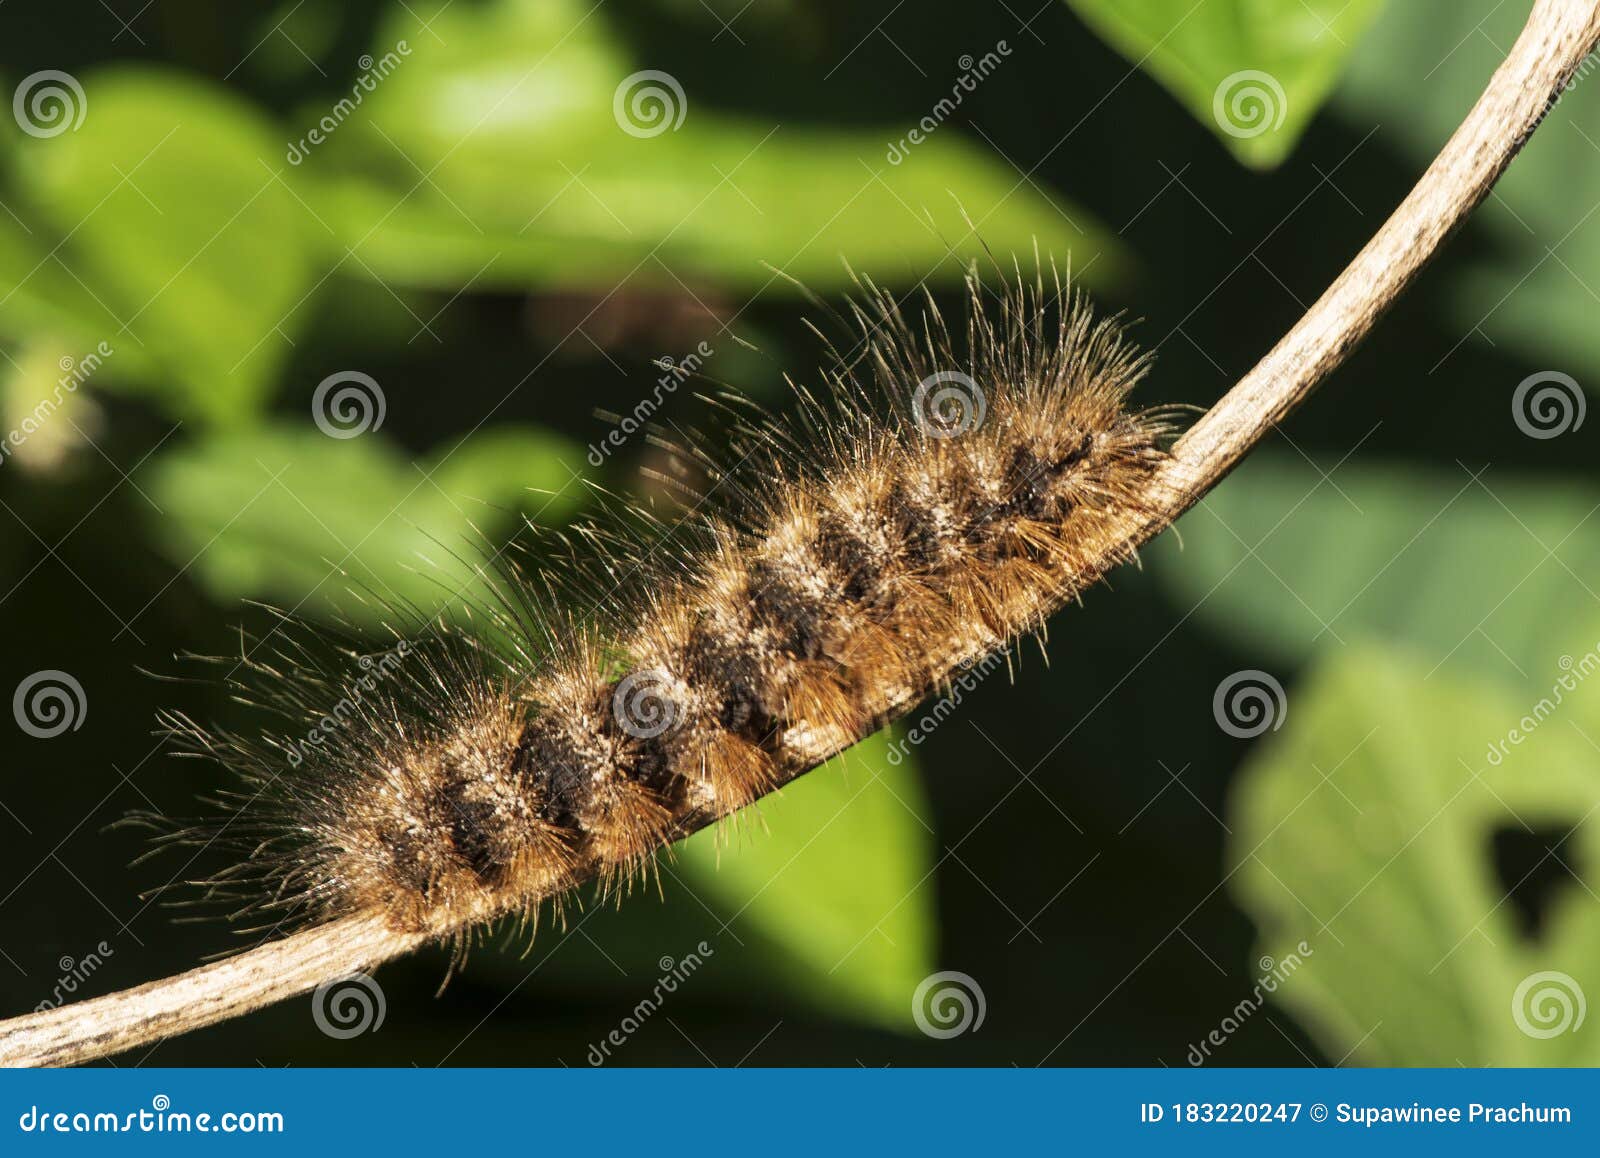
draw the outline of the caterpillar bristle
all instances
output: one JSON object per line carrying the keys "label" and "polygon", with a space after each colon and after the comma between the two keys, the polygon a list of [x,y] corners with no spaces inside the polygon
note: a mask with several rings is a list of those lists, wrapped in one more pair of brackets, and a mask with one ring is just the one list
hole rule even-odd
{"label": "caterpillar bristle", "polygon": [[721,732],[708,737],[702,760],[702,777],[711,802],[721,802],[730,810],[729,816],[780,786],[781,780],[768,755],[756,746],[731,733]]}
{"label": "caterpillar bristle", "polygon": [[287,630],[269,646],[242,647],[246,689],[289,720],[287,729],[258,740],[208,731],[179,716],[165,722],[184,750],[216,759],[244,776],[223,818],[182,832],[237,849],[241,863],[204,883],[246,913],[313,921],[356,912],[382,912],[396,929],[452,941],[460,963],[476,929],[504,917],[526,930],[586,879],[619,896],[647,877],[658,851],[683,835],[729,817],[903,713],[967,666],[1009,646],[1128,557],[1129,530],[1161,506],[1150,490],[1176,419],[1173,410],[1129,411],[1125,398],[1149,365],[1111,321],[1095,321],[1079,298],[1016,271],[992,307],[975,272],[969,274],[965,340],[958,346],[929,294],[914,324],[894,298],[866,279],[850,307],[858,342],[848,353],[835,348],[818,390],[796,387],[797,413],[777,420],[726,390],[708,400],[725,419],[724,450],[708,435],[682,436],[677,459],[700,476],[671,479],[697,510],[674,523],[599,493],[605,517],[545,540],[558,561],[536,572],[509,566],[469,628],[397,613],[393,645],[378,658],[351,641],[318,651]]}

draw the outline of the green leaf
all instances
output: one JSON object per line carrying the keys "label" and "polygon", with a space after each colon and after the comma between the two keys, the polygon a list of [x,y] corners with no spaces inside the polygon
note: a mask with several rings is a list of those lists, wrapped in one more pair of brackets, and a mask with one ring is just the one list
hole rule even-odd
{"label": "green leaf", "polygon": [[76,360],[98,353],[102,340],[115,354],[113,364],[96,373],[98,387],[126,380],[153,382],[160,372],[145,350],[130,340],[122,340],[119,347],[108,340],[122,324],[91,288],[75,280],[65,264],[50,255],[52,242],[12,217],[0,216],[0,334],[12,340],[13,348],[43,342],[58,346]]}
{"label": "green leaf", "polygon": [[1600,522],[1590,518],[1600,500],[1593,487],[1528,481],[1490,471],[1474,479],[1473,473],[1362,465],[1339,468],[1329,476],[1301,458],[1259,452],[1181,523],[1183,541],[1158,544],[1152,555],[1155,569],[1178,603],[1264,662],[1297,664],[1354,636],[1384,637],[1408,643],[1431,664],[1529,689],[1546,683],[1568,639],[1564,608],[1588,609],[1600,560]]}
{"label": "green leaf", "polygon": [[[1447,288],[1451,330],[1481,333],[1494,347],[1511,351],[1539,365],[1566,370],[1592,391],[1600,390],[1600,328],[1592,324],[1600,281],[1600,220],[1591,212],[1600,195],[1600,90],[1589,59],[1475,216],[1472,228],[1494,239]],[[1339,111],[1362,132],[1379,122],[1386,139],[1406,148],[1420,172],[1441,147],[1484,88],[1528,18],[1528,5],[1486,0],[1433,0],[1390,5],[1353,63],[1336,101]],[[1448,368],[1473,347],[1440,348],[1441,364]]]}
{"label": "green leaf", "polygon": [[938,926],[929,811],[911,750],[898,766],[887,762],[887,737],[879,734],[788,786],[721,828],[694,835],[658,860],[660,898],[653,887],[610,901],[591,895],[567,909],[566,919],[542,925],[530,948],[522,930],[506,929],[506,951],[474,954],[473,975],[508,988],[527,986],[545,1000],[560,992],[615,993],[620,1017],[630,1012],[657,976],[693,951],[709,961],[684,988],[698,1001],[751,1008],[802,1001],[829,1016],[908,1031],[915,988],[933,969]]}
{"label": "green leaf", "polygon": [[362,586],[430,609],[483,591],[470,569],[484,560],[474,525],[492,515],[496,506],[518,505],[550,523],[566,517],[581,499],[582,452],[548,430],[501,428],[470,438],[428,462],[410,463],[377,432],[339,439],[298,427],[273,426],[251,431],[216,434],[167,453],[154,463],[151,493],[165,513],[154,530],[170,555],[195,573],[221,603],[249,596],[270,598],[315,611],[339,610],[353,618],[380,616],[382,609],[345,598],[347,585]]}
{"label": "green leaf", "polygon": [[304,232],[311,219],[276,173],[283,168],[277,136],[262,117],[221,88],[171,72],[117,67],[83,77],[87,106],[80,128],[45,139],[29,138],[16,147],[18,180],[31,211],[40,263],[12,244],[0,243],[0,269],[10,276],[0,314],[16,309],[8,329],[54,311],[63,335],[79,343],[103,341],[131,356],[116,367],[147,361],[159,374],[140,373],[185,420],[235,421],[259,408],[287,352],[312,273]]}
{"label": "green leaf", "polygon": [[946,125],[920,144],[891,151],[907,127],[844,131],[741,117],[717,110],[686,82],[624,56],[598,16],[570,0],[501,0],[417,11],[428,31],[404,11],[379,35],[372,53],[384,78],[351,93],[351,108],[318,140],[327,108],[300,111],[294,155],[322,216],[359,259],[349,269],[400,284],[428,287],[578,285],[608,290],[626,277],[669,286],[709,279],[749,288],[783,283],[764,262],[819,288],[846,283],[841,255],[887,282],[956,273],[950,250],[971,254],[976,247],[963,210],[994,250],[1031,252],[1034,242],[1096,284],[1106,284],[1123,262],[1116,244],[1082,210],[1039,192],[1021,173]]}
{"label": "green leaf", "polygon": [[[1244,163],[1261,167],[1276,165],[1288,155],[1339,77],[1340,70],[1383,5],[1383,0],[1210,0],[1200,5],[1191,0],[1067,0],[1080,17],[1119,51],[1159,80]],[[1410,67],[1399,75],[1415,77]]]}
{"label": "green leaf", "polygon": [[[1259,927],[1262,976],[1279,976],[1271,999],[1289,1006],[1330,1057],[1384,1065],[1594,1065],[1600,1062],[1600,1025],[1591,1009],[1578,1025],[1576,1003],[1600,997],[1600,899],[1571,881],[1554,896],[1540,937],[1526,935],[1494,867],[1490,843],[1496,831],[1575,833],[1552,854],[1560,865],[1593,865],[1600,856],[1600,825],[1594,824],[1596,740],[1600,733],[1600,656],[1590,632],[1572,666],[1535,701],[1428,671],[1428,664],[1372,647],[1351,647],[1292,690],[1286,726],[1259,749],[1241,781],[1234,813],[1232,889]],[[1559,994],[1574,1005],[1563,1032]],[[1503,742],[1514,727],[1527,737],[1521,744]],[[1498,764],[1488,758],[1494,744],[1503,744]]]}
{"label": "green leaf", "polygon": [[878,733],[756,806],[765,830],[734,835],[705,830],[678,847],[683,871],[733,915],[729,927],[740,937],[754,930],[775,944],[774,975],[830,1012],[844,1012],[895,1029],[909,1028],[915,987],[933,970],[936,925],[932,835],[924,792],[910,758],[898,764],[889,763],[888,733]]}

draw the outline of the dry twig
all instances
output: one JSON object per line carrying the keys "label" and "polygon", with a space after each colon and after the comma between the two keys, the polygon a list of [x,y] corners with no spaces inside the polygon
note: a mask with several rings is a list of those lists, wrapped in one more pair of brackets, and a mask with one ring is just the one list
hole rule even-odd
{"label": "dry twig", "polygon": [[[1264,358],[1185,434],[1152,489],[1159,506],[1129,533],[1132,546],[1144,542],[1199,500],[1345,360],[1443,243],[1482,201],[1600,39],[1600,0],[1537,0],[1525,29],[1473,109],[1406,199],[1333,284]],[[227,959],[104,997],[0,1022],[0,1063],[12,1065],[69,1065],[104,1057],[225,1020],[372,967],[418,948],[427,938],[387,928],[380,917],[360,916],[336,920]]]}

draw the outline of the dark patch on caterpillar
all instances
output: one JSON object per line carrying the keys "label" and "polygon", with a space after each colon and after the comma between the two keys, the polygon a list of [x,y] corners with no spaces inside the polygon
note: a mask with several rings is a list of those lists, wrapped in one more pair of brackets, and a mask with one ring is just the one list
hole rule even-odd
{"label": "dark patch on caterpillar", "polygon": [[[1172,429],[1169,411],[1129,411],[1125,399],[1148,366],[1114,321],[1094,320],[1082,301],[1043,279],[1009,281],[992,307],[973,272],[964,341],[958,350],[930,296],[915,329],[892,297],[863,281],[854,362],[830,344],[833,365],[817,390],[798,389],[798,413],[777,420],[728,395],[716,401],[734,419],[720,454],[704,436],[687,439],[678,453],[702,475],[696,512],[671,525],[636,507],[576,530],[563,566],[531,575],[513,566],[499,584],[496,605],[474,608],[481,629],[412,617],[393,633],[409,646],[402,672],[367,689],[289,769],[290,740],[219,735],[176,716],[166,723],[187,751],[212,756],[244,777],[221,819],[168,837],[227,842],[242,853],[238,866],[207,882],[213,894],[273,921],[381,911],[397,929],[457,939],[500,916],[535,920],[541,907],[590,877],[622,889],[672,840],[736,811],[904,713],[966,665],[1008,646],[1129,556],[1129,530],[1161,506],[1149,491]],[[252,650],[240,683],[289,720],[289,737],[325,721],[352,663],[366,662],[355,642],[316,657],[293,629]]]}

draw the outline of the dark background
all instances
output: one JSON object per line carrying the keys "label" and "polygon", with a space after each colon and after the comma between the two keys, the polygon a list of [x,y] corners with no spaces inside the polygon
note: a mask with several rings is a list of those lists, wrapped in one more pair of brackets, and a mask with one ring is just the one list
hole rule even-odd
{"label": "dark background", "polygon": [[[655,945],[715,944],[713,965],[617,1052],[620,1064],[1175,1064],[1247,994],[1257,972],[1256,926],[1222,882],[1231,861],[1225,827],[1238,770],[1253,746],[1218,730],[1210,702],[1221,677],[1263,664],[1253,636],[1204,615],[1163,574],[1184,564],[1176,543],[1164,542],[1052,624],[1049,665],[1028,644],[1014,678],[989,680],[917,757],[933,827],[937,965],[979,978],[988,1000],[983,1028],[949,1041],[873,1027],[761,977],[777,948],[664,883],[665,898],[640,894],[568,931],[542,929],[529,956],[492,944],[435,998],[446,956],[430,951],[380,971],[388,1012],[381,1032],[339,1042],[314,1032],[304,999],[119,1060],[119,1064],[574,1065],[650,989]],[[1459,60],[1460,84],[1416,84],[1410,98],[1431,112],[1413,132],[1378,114],[1369,82],[1358,100],[1341,89],[1281,168],[1264,172],[1239,165],[1213,133],[1058,4],[1014,15],[1000,3],[756,5],[726,33],[702,6],[610,0],[597,16],[640,67],[667,60],[694,103],[764,123],[908,127],[946,90],[954,59],[1009,37],[1017,52],[942,131],[1003,155],[1120,241],[1130,259],[1127,275],[1092,287],[1103,308],[1127,310],[1159,357],[1142,399],[1209,404],[1297,318],[1408,190],[1441,138],[1425,127],[1461,116],[1460,88],[1486,79],[1495,48],[1475,41]],[[89,693],[85,725],[53,741],[11,733],[0,748],[0,996],[14,1013],[47,996],[57,961],[106,939],[116,952],[85,988],[100,993],[179,970],[231,944],[225,925],[174,923],[169,909],[139,900],[178,867],[163,856],[137,863],[142,835],[107,825],[148,802],[181,814],[218,771],[153,752],[158,708],[250,726],[218,687],[142,675],[188,674],[174,654],[228,652],[253,611],[212,588],[152,531],[160,517],[123,478],[172,425],[173,412],[135,393],[105,390],[96,442],[53,470],[0,469],[0,687],[45,667],[70,670]],[[391,307],[370,286],[334,279],[285,358],[283,382],[314,383],[332,366],[356,362],[385,385],[388,439],[418,456],[469,430],[529,367],[541,366],[494,420],[535,423],[585,444],[605,431],[593,408],[628,409],[655,376],[648,363],[717,326],[659,284],[600,342],[558,341],[612,284],[399,290],[420,317],[441,314],[441,342],[387,341],[362,318]],[[1357,447],[1354,463],[1451,472],[1468,462],[1535,479],[1584,479],[1594,471],[1591,441],[1522,439],[1505,416],[1509,389],[1543,363],[1470,328],[1516,278],[1463,291],[1469,273],[1557,242],[1541,222],[1532,241],[1474,223],[1351,360],[1265,452],[1330,467]],[[294,64],[233,69],[286,10],[263,4],[110,4],[138,35],[122,31],[105,6],[11,2],[0,9],[0,69],[9,82],[44,66],[84,76],[102,64],[140,60],[211,79],[291,127],[340,97],[392,5],[367,1],[327,7],[318,72]],[[781,405],[780,371],[806,380],[820,355],[801,324],[816,313],[791,294],[712,287],[701,295],[759,341],[764,355],[739,363],[740,385]],[[1269,1004],[1218,1052],[1218,1065],[1305,1065],[1342,1060],[1281,1007]],[[1531,915],[1549,879],[1506,837],[1495,870]],[[609,486],[633,486],[642,455],[634,444],[600,475]],[[304,391],[279,391],[269,412],[304,421]],[[1588,148],[1555,123],[1549,157]],[[935,290],[951,312],[960,301],[947,277]],[[1032,775],[1028,786],[985,734]],[[1292,689],[1300,666],[1274,667]],[[30,336],[10,325],[13,351]]]}

